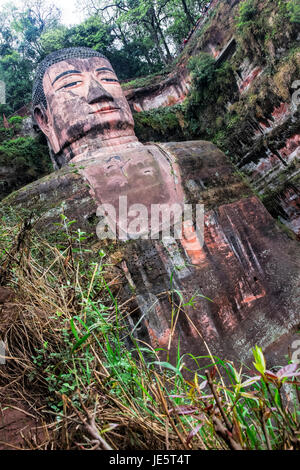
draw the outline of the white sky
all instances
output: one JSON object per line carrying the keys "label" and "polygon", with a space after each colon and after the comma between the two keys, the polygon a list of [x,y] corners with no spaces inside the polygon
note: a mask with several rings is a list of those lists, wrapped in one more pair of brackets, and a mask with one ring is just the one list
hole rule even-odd
{"label": "white sky", "polygon": [[[77,24],[81,22],[84,18],[82,13],[78,11],[78,8],[76,8],[76,0],[47,0],[51,3],[56,5],[62,12],[62,18],[61,20],[63,24],[68,25]],[[14,4],[19,5],[24,2],[21,0],[14,0],[10,1],[6,0],[0,0],[0,8],[5,4],[9,3],[10,4]]]}

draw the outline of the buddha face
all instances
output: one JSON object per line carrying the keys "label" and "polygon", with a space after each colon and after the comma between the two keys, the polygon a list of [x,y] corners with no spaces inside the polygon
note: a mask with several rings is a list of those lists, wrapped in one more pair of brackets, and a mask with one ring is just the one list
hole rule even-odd
{"label": "buddha face", "polygon": [[125,136],[134,135],[134,123],[130,109],[119,82],[111,65],[107,59],[98,57],[84,58],[73,58],[55,63],[48,68],[43,78],[43,87],[47,102],[46,110],[39,104],[34,110],[35,119],[47,137],[54,153],[58,153],[67,146],[85,137],[97,137],[104,142],[111,140],[118,146],[118,139]]}

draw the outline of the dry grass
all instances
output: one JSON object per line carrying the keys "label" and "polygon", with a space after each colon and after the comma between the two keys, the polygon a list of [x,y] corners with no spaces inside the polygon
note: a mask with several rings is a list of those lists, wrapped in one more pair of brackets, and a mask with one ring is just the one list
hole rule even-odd
{"label": "dry grass", "polygon": [[[184,367],[180,354],[176,365],[159,362],[158,352],[132,338],[132,350],[125,346],[128,334],[126,325],[127,305],[117,305],[117,295],[113,295],[105,275],[106,268],[104,252],[100,251],[96,264],[89,253],[85,234],[72,232],[71,223],[62,217],[60,241],[49,241],[35,233],[28,221],[19,226],[10,225],[3,220],[1,231],[1,256],[0,285],[9,285],[16,293],[15,298],[0,310],[0,338],[6,342],[8,361],[0,370],[0,395],[2,407],[5,403],[16,406],[21,402],[26,404],[31,414],[38,417],[43,434],[35,438],[24,440],[24,447],[35,449],[110,449],[119,450],[232,449],[298,449],[299,424],[297,419],[299,406],[295,394],[287,401],[283,393],[285,379],[268,376],[261,357],[255,358],[261,373],[251,383],[243,385],[247,377],[235,369],[233,364],[209,356],[206,360],[210,367],[202,376],[200,369],[189,382],[184,377]],[[291,387],[296,387],[294,378]]]}

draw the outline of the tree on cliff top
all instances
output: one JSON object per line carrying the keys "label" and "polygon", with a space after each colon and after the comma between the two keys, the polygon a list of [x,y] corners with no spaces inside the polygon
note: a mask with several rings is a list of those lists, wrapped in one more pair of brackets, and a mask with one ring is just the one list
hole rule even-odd
{"label": "tree on cliff top", "polygon": [[39,40],[41,36],[48,28],[52,28],[57,25],[60,18],[60,12],[57,7],[42,0],[26,0],[21,8],[17,8],[14,4],[5,4],[0,13],[0,79],[4,81],[6,85],[6,105],[0,105],[0,112],[9,113],[19,108],[31,100],[32,76],[37,63],[41,59],[42,53],[41,45]]}

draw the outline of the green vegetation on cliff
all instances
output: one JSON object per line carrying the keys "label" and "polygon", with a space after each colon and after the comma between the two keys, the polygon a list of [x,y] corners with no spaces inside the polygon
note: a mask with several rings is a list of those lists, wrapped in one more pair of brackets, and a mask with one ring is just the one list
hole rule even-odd
{"label": "green vegetation on cliff", "polygon": [[[138,136],[142,141],[157,140],[171,141],[175,138],[211,140],[235,160],[240,142],[250,142],[252,134],[259,121],[267,124],[273,109],[281,103],[291,101],[291,83],[300,77],[300,51],[297,40],[298,29],[295,20],[295,16],[290,13],[294,10],[289,3],[273,0],[247,0],[227,12],[227,16],[236,11],[235,21],[232,27],[232,34],[237,42],[237,49],[232,58],[217,68],[211,54],[200,52],[189,60],[188,65],[192,78],[192,88],[186,100],[180,105],[172,106],[165,109],[160,108],[135,114],[136,130]],[[240,68],[246,66],[245,58],[253,70],[256,66],[258,73],[264,71],[256,82],[245,93],[238,92],[237,81],[242,82]],[[214,34],[217,24],[213,21],[197,35],[197,40],[200,45],[210,32]],[[158,129],[158,124],[162,126],[162,133]],[[220,21],[216,16],[215,21]]]}
{"label": "green vegetation on cliff", "polygon": [[170,107],[162,108],[139,113],[134,113],[135,128],[135,132],[138,138],[143,142],[152,141],[167,141],[185,140],[184,123],[184,114],[181,106],[179,105]]}
{"label": "green vegetation on cliff", "polygon": [[51,171],[51,165],[48,153],[48,150],[44,143],[40,142],[39,139],[31,137],[19,137],[10,140],[6,140],[0,143],[0,166],[9,166],[14,168],[16,173],[21,179],[31,181],[40,177]]}
{"label": "green vegetation on cliff", "polygon": [[[41,133],[34,137],[22,134],[23,119],[19,116],[13,116],[8,120],[9,128],[4,127],[0,122],[0,175],[2,170],[4,172],[3,181],[0,180],[1,184],[0,189],[0,199],[4,197],[10,192],[35,180],[52,171],[52,167],[49,155],[49,151],[44,137]],[[8,170],[10,178],[5,174]]]}
{"label": "green vegetation on cliff", "polygon": [[[188,66],[192,76],[193,84],[191,92],[183,105],[177,105],[170,107],[162,108],[134,114],[136,135],[143,141],[156,140],[166,141],[191,139],[198,138],[213,139],[218,128],[222,126],[222,115],[226,110],[226,105],[235,95],[237,89],[232,68],[229,64],[225,64],[217,70],[214,59],[208,54],[203,53],[190,59]],[[216,121],[216,115],[220,117]]]}

